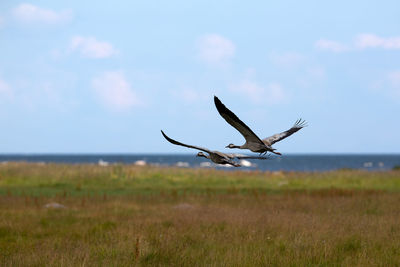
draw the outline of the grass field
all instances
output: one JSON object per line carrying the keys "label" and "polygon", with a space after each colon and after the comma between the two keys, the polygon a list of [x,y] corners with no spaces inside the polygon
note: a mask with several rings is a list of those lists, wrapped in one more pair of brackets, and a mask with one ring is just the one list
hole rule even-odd
{"label": "grass field", "polygon": [[[349,170],[316,173],[221,171],[209,169],[186,169],[139,167],[127,165],[116,165],[105,167],[93,165],[78,165],[10,163],[0,165],[0,266],[133,266],[261,266],[400,266],[400,171],[372,172]],[[63,204],[65,208],[56,209],[43,206],[52,202]]]}

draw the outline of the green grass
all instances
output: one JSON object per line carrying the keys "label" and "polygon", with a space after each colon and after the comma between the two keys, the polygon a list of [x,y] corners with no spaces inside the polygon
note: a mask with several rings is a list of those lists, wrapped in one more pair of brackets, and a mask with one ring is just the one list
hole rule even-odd
{"label": "green grass", "polygon": [[[0,266],[171,266],[392,266],[400,266],[400,171],[370,172],[351,170],[318,173],[217,171],[216,170],[138,167],[126,165],[103,167],[92,165],[78,165],[9,163],[0,165]],[[66,209],[47,209],[42,206],[51,202],[57,202],[65,205]]]}
{"label": "green grass", "polygon": [[276,193],[291,191],[304,191],[330,189],[334,188],[348,190],[380,190],[396,192],[400,192],[400,175],[399,171],[381,172],[372,172],[352,170],[344,170],[329,172],[301,173],[291,172],[275,172],[219,171],[211,169],[189,169],[138,167],[126,165],[118,165],[107,167],[102,167],[94,165],[72,165],[50,164],[46,165],[32,164],[11,163],[0,165],[0,194],[34,195],[53,196],[59,194],[64,194],[80,196],[89,194],[100,195],[106,194],[115,195],[159,194],[165,192],[175,191],[179,194],[185,193],[202,194],[209,192],[224,194],[237,191],[241,193],[251,192],[255,189],[263,192]]}

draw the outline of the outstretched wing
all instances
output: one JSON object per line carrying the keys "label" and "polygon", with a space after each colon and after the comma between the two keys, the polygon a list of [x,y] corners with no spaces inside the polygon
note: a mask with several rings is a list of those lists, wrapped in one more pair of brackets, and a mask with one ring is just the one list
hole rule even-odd
{"label": "outstretched wing", "polygon": [[292,127],[288,130],[281,133],[275,134],[267,138],[263,139],[263,141],[264,141],[270,145],[271,145],[289,136],[303,128],[307,126],[306,120],[298,119]]}
{"label": "outstretched wing", "polygon": [[241,133],[246,140],[247,142],[262,143],[263,143],[259,137],[243,122],[231,111],[217,98],[219,97],[214,96],[214,102],[217,109],[219,113],[226,121],[227,122]]}
{"label": "outstretched wing", "polygon": [[182,146],[195,149],[200,150],[207,153],[211,153],[211,151],[205,148],[195,146],[184,144],[175,140],[174,140],[169,137],[161,130],[162,135],[163,135],[166,140],[173,144]]}
{"label": "outstretched wing", "polygon": [[260,159],[265,160],[263,159],[268,159],[272,156],[270,154],[266,156],[251,156],[240,154],[233,154],[229,153],[231,154],[226,154],[229,158],[234,159],[232,158],[243,159]]}

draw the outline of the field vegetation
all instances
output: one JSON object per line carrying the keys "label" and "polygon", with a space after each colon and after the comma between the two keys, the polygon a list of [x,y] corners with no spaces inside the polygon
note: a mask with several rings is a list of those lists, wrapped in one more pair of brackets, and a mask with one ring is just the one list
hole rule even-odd
{"label": "field vegetation", "polygon": [[[0,266],[194,266],[400,266],[400,171],[370,172],[355,170],[341,170],[329,172],[287,172],[225,171],[210,169],[194,169],[123,165],[113,165],[109,166],[19,163],[0,164]],[[60,203],[61,207],[45,207],[50,203]]]}

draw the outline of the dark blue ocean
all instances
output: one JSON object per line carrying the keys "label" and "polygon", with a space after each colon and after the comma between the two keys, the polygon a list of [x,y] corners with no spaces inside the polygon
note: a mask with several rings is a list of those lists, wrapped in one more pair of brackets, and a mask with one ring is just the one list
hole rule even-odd
{"label": "dark blue ocean", "polygon": [[[369,170],[389,170],[396,166],[400,166],[400,155],[354,155],[356,154],[318,155],[315,154],[311,155],[284,155],[280,157],[276,157],[266,160],[252,160],[241,163],[249,167],[242,167],[248,170],[274,171],[278,170],[293,171],[323,171],[347,168]],[[19,161],[49,163],[66,163],[71,164],[88,163],[104,165],[108,165],[116,163],[129,164],[135,164],[145,163],[149,165],[166,166],[174,166],[194,168],[215,168],[216,166],[205,159],[196,157],[193,155],[172,154],[174,155],[160,154],[153,154],[149,155],[143,154],[78,154],[57,154],[53,155],[49,154],[38,154],[30,155],[26,154],[12,155],[6,155],[4,154],[0,156],[0,162]],[[228,169],[234,168],[222,167],[217,168]]]}

